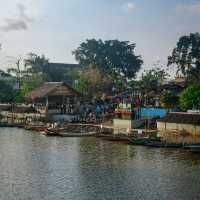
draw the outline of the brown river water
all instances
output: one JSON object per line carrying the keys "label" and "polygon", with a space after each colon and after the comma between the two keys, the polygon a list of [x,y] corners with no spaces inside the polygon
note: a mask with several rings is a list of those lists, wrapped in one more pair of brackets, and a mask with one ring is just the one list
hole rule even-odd
{"label": "brown river water", "polygon": [[0,128],[0,200],[147,200],[191,200],[200,199],[200,154],[193,154],[184,150],[178,149],[160,149],[136,146],[94,138],[49,138],[34,132],[29,132],[22,129],[5,128]]}

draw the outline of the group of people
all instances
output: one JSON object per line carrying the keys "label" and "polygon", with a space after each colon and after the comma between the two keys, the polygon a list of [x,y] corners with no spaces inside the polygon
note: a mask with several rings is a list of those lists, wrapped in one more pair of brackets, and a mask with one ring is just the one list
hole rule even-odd
{"label": "group of people", "polygon": [[104,121],[109,119],[109,118],[112,113],[111,109],[109,109],[109,107],[104,105],[100,106],[102,105],[89,105],[84,107],[82,112],[80,112],[80,120],[81,122],[90,123],[100,123]]}

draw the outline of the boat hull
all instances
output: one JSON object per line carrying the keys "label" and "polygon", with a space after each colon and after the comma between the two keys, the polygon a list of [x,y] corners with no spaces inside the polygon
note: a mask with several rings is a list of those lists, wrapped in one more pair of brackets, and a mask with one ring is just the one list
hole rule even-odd
{"label": "boat hull", "polygon": [[133,145],[141,145],[145,146],[148,145],[149,142],[160,141],[158,139],[146,138],[131,138],[130,143]]}
{"label": "boat hull", "polygon": [[101,137],[105,140],[113,141],[126,142],[130,142],[130,137],[126,136],[119,136],[109,135],[111,136],[107,136]]}
{"label": "boat hull", "polygon": [[200,144],[195,144],[193,145],[187,145],[183,147],[191,152],[193,152],[200,153]]}
{"label": "boat hull", "polygon": [[146,146],[158,148],[182,148],[182,144],[167,143],[165,142],[159,141],[161,142],[154,141],[156,142],[148,142],[146,145]]}

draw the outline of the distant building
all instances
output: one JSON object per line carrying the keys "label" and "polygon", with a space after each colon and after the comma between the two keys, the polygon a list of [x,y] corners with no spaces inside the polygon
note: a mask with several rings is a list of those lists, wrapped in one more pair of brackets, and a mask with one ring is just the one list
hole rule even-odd
{"label": "distant building", "polygon": [[185,87],[186,83],[186,77],[182,75],[177,75],[175,78],[175,83],[178,85]]}
{"label": "distant building", "polygon": [[68,78],[66,81],[66,73],[72,71],[74,69],[79,69],[80,67],[81,66],[77,64],[73,64],[57,63],[49,63],[49,73],[51,77],[52,81],[56,82],[57,81],[62,81],[66,82],[67,80],[67,83],[71,85],[75,80]]}
{"label": "distant building", "polygon": [[169,143],[185,143],[189,144],[200,143],[200,113],[170,113],[165,117],[157,121],[157,127],[159,132],[160,132],[161,139],[168,142]]}
{"label": "distant building", "polygon": [[166,81],[162,82],[160,88],[161,91],[168,91],[172,92],[172,93],[177,95],[179,94],[185,89],[186,85],[186,78],[184,76],[178,75],[177,75],[174,80]]}

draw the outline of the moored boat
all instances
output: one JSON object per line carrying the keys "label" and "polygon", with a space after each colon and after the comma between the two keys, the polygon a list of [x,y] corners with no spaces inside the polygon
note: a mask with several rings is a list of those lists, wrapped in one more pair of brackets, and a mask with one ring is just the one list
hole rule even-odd
{"label": "moored boat", "polygon": [[51,128],[50,129],[46,129],[45,133],[47,133],[44,135],[48,136],[53,137],[51,136],[64,137],[92,137],[97,135],[97,133],[95,132],[72,132],[70,128],[70,130],[62,128],[54,128],[56,129]]}
{"label": "moored boat", "polygon": [[61,134],[59,132],[50,130],[46,130],[45,133],[45,135],[51,137],[60,136],[61,138]]}
{"label": "moored boat", "polygon": [[45,131],[48,127],[44,125],[28,125],[24,127],[26,130],[30,130],[34,131],[41,132]]}
{"label": "moored boat", "polygon": [[5,128],[10,128],[17,127],[13,124],[8,123],[4,122],[6,123],[2,122],[0,123],[0,127]]}
{"label": "moored boat", "polygon": [[142,146],[148,145],[149,142],[156,142],[161,140],[159,138],[155,138],[143,137],[134,137],[130,139],[130,143],[134,145],[144,145]]}
{"label": "moored boat", "polygon": [[187,149],[192,152],[199,152],[200,154],[200,144],[194,144],[190,145],[185,145],[184,148]]}
{"label": "moored boat", "polygon": [[125,135],[116,135],[112,134],[114,135],[109,135],[102,137],[103,139],[111,141],[128,142],[130,141],[130,137]]}
{"label": "moored boat", "polygon": [[146,146],[160,148],[181,148],[182,146],[182,144],[168,143],[167,143],[164,141],[149,141],[151,142],[147,142]]}

